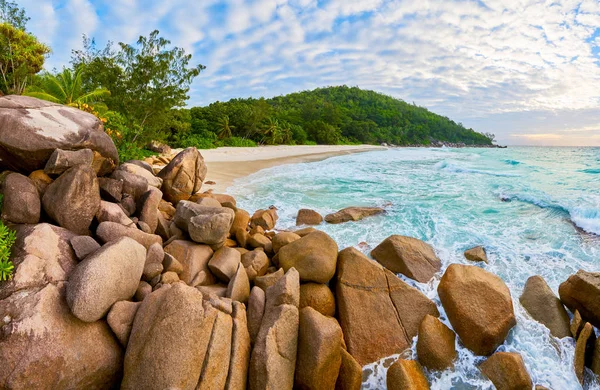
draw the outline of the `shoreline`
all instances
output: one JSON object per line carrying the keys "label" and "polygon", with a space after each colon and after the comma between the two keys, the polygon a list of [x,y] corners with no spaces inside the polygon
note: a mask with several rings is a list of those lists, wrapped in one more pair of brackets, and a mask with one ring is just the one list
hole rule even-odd
{"label": "shoreline", "polygon": [[[280,145],[276,146],[246,147],[223,147],[215,149],[199,149],[209,170],[202,187],[204,191],[209,190],[219,193],[224,193],[237,179],[248,176],[263,169],[281,165],[300,163],[321,161],[331,157],[349,154],[388,149],[387,147],[370,145],[301,145],[296,146]],[[214,182],[217,184],[205,184],[208,182]]]}

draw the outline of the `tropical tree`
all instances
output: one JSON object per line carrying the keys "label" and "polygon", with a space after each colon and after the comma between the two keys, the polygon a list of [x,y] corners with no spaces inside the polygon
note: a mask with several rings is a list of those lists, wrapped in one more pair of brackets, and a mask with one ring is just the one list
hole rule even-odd
{"label": "tropical tree", "polygon": [[218,135],[219,139],[224,139],[231,138],[233,135],[232,131],[235,126],[230,125],[230,123],[229,116],[225,116],[220,119],[219,124],[219,130]]}
{"label": "tropical tree", "polygon": [[7,94],[22,94],[34,75],[42,70],[46,55],[50,52],[50,48],[38,41],[36,37],[19,28],[16,27],[9,23],[0,23],[0,92]]}
{"label": "tropical tree", "polygon": [[0,22],[9,24],[18,29],[25,31],[26,25],[30,18],[26,16],[25,10],[20,8],[17,3],[5,0],[0,0]]}
{"label": "tropical tree", "polygon": [[84,71],[84,65],[80,65],[74,71],[65,67],[62,72],[55,75],[50,73],[46,73],[39,77],[38,83],[27,88],[25,92],[25,95],[34,97],[65,105],[78,106],[85,103],[97,106],[105,98],[111,94],[105,87],[99,87],[91,90],[87,90],[82,83],[82,78]]}
{"label": "tropical tree", "polygon": [[266,126],[263,133],[263,142],[269,145],[273,145],[282,143],[282,132],[281,128],[277,119],[269,118]]}

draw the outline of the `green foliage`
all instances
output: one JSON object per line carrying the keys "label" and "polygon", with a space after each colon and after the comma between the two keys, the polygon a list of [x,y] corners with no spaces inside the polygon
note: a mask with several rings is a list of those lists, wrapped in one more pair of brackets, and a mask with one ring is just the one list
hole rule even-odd
{"label": "green foliage", "polygon": [[0,24],[0,92],[7,94],[21,94],[34,75],[42,70],[46,55],[50,52],[50,48],[39,42],[36,37],[13,25],[5,22]]}
{"label": "green foliage", "polygon": [[[417,106],[382,94],[353,87],[340,86],[316,89],[268,99],[233,99],[227,102],[217,102],[205,107],[194,107],[189,110],[191,117],[191,134],[202,134],[202,138],[209,138],[205,135],[209,132],[223,139],[238,137],[252,140],[259,144],[355,144],[359,143],[370,144],[388,143],[398,145],[429,144],[434,140],[450,142],[462,142],[468,145],[488,145],[492,143],[493,138],[466,128],[461,124]],[[172,138],[177,136],[171,133]]]}
{"label": "green foliage", "polygon": [[102,50],[96,49],[94,40],[84,38],[84,50],[73,51],[72,62],[75,66],[86,63],[84,82],[90,88],[105,87],[112,93],[105,101],[109,109],[121,113],[127,120],[129,126],[136,129],[131,141],[143,144],[147,141],[158,138],[171,128],[173,117],[170,112],[174,108],[184,106],[191,82],[204,69],[203,65],[189,66],[192,56],[186,53],[184,49],[170,46],[170,41],[159,36],[159,30],[154,30],[148,37],[140,36],[135,46],[119,42],[117,51],[113,49],[111,42]]}
{"label": "green foliage", "polygon": [[[0,220],[0,281],[5,281],[11,279],[13,274],[14,269],[14,265],[10,259],[11,254],[11,250],[16,238],[14,231],[10,229]],[[2,207],[2,202],[3,198],[0,194],[0,210]]]}
{"label": "green foliage", "polygon": [[178,142],[172,145],[178,148],[184,148],[188,147],[193,146],[199,149],[209,149],[216,148],[216,137],[206,138],[201,135],[197,134],[192,134],[185,138],[178,140]]}
{"label": "green foliage", "polygon": [[253,147],[258,145],[255,141],[238,137],[231,137],[223,140],[220,140],[216,142],[216,146],[221,147],[219,146],[238,147]]}
{"label": "green foliage", "polygon": [[20,8],[17,3],[5,0],[0,0],[0,22],[9,24],[21,30],[25,31],[26,25],[30,18],[26,16],[25,10]]}
{"label": "green foliage", "polygon": [[37,83],[28,87],[25,91],[25,95],[65,105],[91,104],[96,105],[111,94],[106,88],[100,87],[92,89],[88,89],[83,85],[82,80],[83,74],[85,70],[85,64],[81,64],[73,71],[68,68],[63,68],[62,72],[55,75],[47,72],[38,77]]}
{"label": "green foliage", "polygon": [[118,113],[113,111],[109,111],[104,114],[105,120],[105,124],[104,125],[106,133],[112,138],[119,154],[120,161],[123,162],[134,159],[139,160],[157,154],[142,147],[137,143],[132,140],[137,130],[129,127],[124,117]]}

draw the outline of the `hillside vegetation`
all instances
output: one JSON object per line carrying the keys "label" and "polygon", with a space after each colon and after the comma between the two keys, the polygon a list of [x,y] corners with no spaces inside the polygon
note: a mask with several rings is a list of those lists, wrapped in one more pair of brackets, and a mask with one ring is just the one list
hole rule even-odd
{"label": "hillside vegetation", "polygon": [[168,137],[171,142],[183,147],[192,144],[208,147],[212,144],[222,145],[253,144],[344,144],[351,143],[408,145],[427,144],[435,140],[470,145],[490,145],[494,136],[490,134],[482,134],[426,109],[383,94],[354,87],[341,86],[315,89],[267,99],[262,98],[234,99],[227,102],[216,102],[204,107],[196,107],[177,113],[181,120],[190,122],[185,132],[173,127]]}

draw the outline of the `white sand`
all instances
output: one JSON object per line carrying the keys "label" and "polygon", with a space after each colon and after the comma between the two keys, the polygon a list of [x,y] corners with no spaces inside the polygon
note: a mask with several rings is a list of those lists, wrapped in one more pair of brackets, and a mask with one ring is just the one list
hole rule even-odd
{"label": "white sand", "polygon": [[208,173],[205,181],[215,181],[215,185],[204,184],[202,190],[212,189],[216,192],[223,192],[232,185],[235,179],[246,176],[263,169],[283,164],[319,161],[331,157],[346,154],[376,150],[384,150],[384,147],[369,145],[336,145],[296,146],[281,145],[277,146],[247,147],[225,147],[200,151],[208,167]]}

